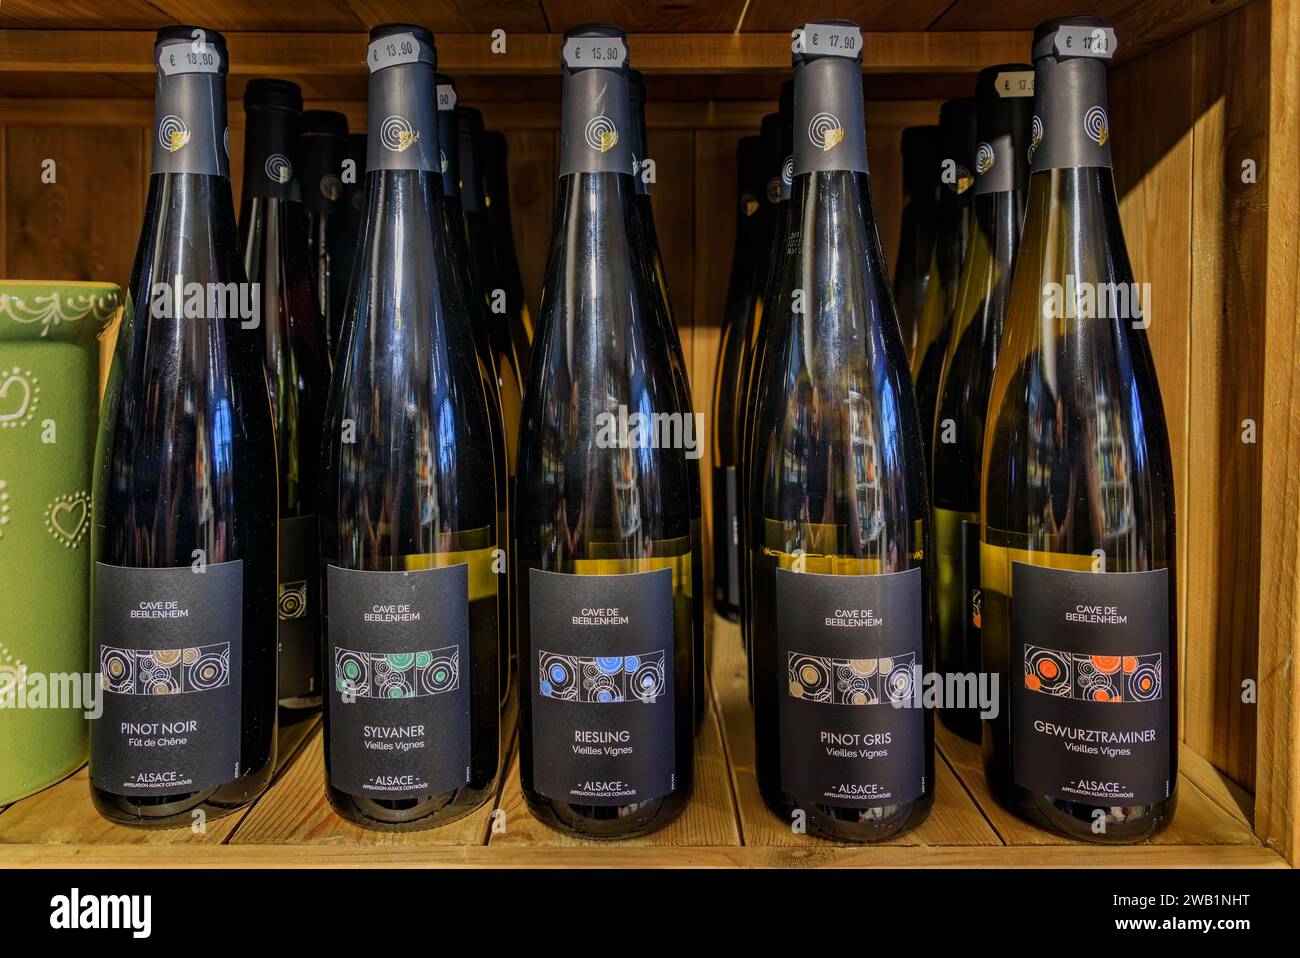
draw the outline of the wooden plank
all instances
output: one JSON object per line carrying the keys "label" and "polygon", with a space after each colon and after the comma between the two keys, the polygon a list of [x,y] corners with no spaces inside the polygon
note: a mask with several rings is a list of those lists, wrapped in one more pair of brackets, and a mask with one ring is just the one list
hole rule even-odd
{"label": "wooden plank", "polygon": [[125,30],[156,29],[173,21],[147,0],[60,0],[52,3],[48,0],[6,0],[0,7],[0,28],[93,29],[116,29]]}
{"label": "wooden plank", "polygon": [[1273,0],[1268,104],[1272,120],[1267,158],[1267,279],[1263,319],[1264,375],[1262,488],[1265,501],[1280,505],[1261,532],[1261,566],[1264,572],[1260,587],[1258,747],[1256,825],[1258,835],[1295,864],[1300,862],[1300,711],[1295,707],[1300,700],[1300,525],[1294,506],[1300,499],[1300,317],[1296,308],[1300,293],[1296,224],[1300,219],[1300,193],[1293,171],[1300,144],[1300,4],[1294,0]]}
{"label": "wooden plank", "polygon": [[[339,0],[294,0],[290,3],[269,3],[264,0],[222,0],[218,4],[207,0],[150,0],[151,4],[161,10],[174,22],[199,25],[213,30],[318,31],[355,31],[365,28],[361,19]],[[110,27],[112,2],[104,2]]]}
{"label": "wooden plank", "polygon": [[[155,71],[152,54],[154,34],[146,31],[16,30],[0,32],[0,61],[8,72],[36,71],[147,74]],[[633,34],[628,41],[632,62],[644,72],[716,74],[790,71],[790,38],[787,32],[690,34],[654,33]],[[932,72],[974,72],[989,63],[1023,60],[1031,38],[1024,31],[975,31],[967,32],[870,32],[862,34],[865,73]],[[364,70],[365,33],[298,32],[231,32],[226,35],[233,74],[305,76]],[[449,73],[544,74],[557,72],[562,37],[557,34],[510,32],[505,54],[494,54],[481,35],[445,33],[437,39],[439,67]]]}
{"label": "wooden plank", "polygon": [[735,868],[758,867],[877,868],[1009,868],[1020,869],[1101,868],[1287,868],[1286,862],[1272,850],[1257,846],[1077,846],[1067,847],[909,846],[899,845],[756,848],[744,846],[691,848],[583,846],[558,851],[549,846],[396,846],[290,845],[160,846],[145,848],[126,846],[49,846],[28,844],[0,846],[0,867],[67,868],[282,868],[385,869],[486,867],[544,869],[577,868]]}
{"label": "wooden plank", "polygon": [[[201,833],[197,833],[186,827],[163,829],[136,828],[107,821],[94,810],[90,799],[88,769],[84,765],[80,770],[61,782],[11,807],[0,819],[0,848],[8,844],[73,845],[85,848],[98,845],[158,847],[168,845],[211,845],[225,842],[254,805],[209,822]],[[280,729],[277,751],[277,780],[293,767],[303,744],[318,728],[319,716],[313,716]]]}
{"label": "wooden plank", "polygon": [[642,0],[540,0],[550,31],[562,33],[575,26],[590,23],[616,24],[630,32],[696,33],[729,32],[737,28],[749,0],[676,0],[670,3],[647,3]]}
{"label": "wooden plank", "polygon": [[[790,31],[811,20],[824,19],[831,16],[852,21],[865,31],[924,31],[952,4],[953,0],[850,0],[833,4],[832,9],[822,0],[749,0],[740,30],[745,31]],[[1006,28],[1000,24],[997,29]]]}
{"label": "wooden plank", "polygon": [[[239,823],[228,840],[235,845],[278,844],[340,844],[354,847],[383,846],[471,845],[484,843],[500,791],[500,778],[496,794],[468,816],[440,827],[410,832],[392,832],[366,828],[344,820],[331,810],[325,791],[323,727],[318,725],[295,763]],[[502,768],[511,768],[511,749],[504,749],[502,757]],[[509,714],[512,731],[514,713]],[[513,733],[507,744],[513,744]]]}
{"label": "wooden plank", "polygon": [[[128,280],[144,205],[138,187],[145,161],[138,137],[106,128],[9,127],[5,140],[5,198],[6,274],[13,278],[111,281],[124,286]],[[42,182],[47,160],[54,162],[55,183]]]}
{"label": "wooden plank", "polygon": [[[1113,71],[1109,82],[1116,182],[1125,236],[1136,282],[1152,284],[1146,315],[1150,322],[1147,337],[1153,355],[1170,441],[1175,501],[1177,605],[1178,634],[1175,638],[1179,669],[1179,737],[1184,715],[1206,712],[1213,704],[1199,697],[1203,683],[1187,683],[1187,649],[1189,622],[1186,605],[1188,569],[1202,560],[1207,545],[1189,536],[1188,459],[1189,369],[1191,358],[1192,190],[1187,189],[1193,175],[1191,76],[1193,64],[1192,37],[1184,37]],[[1207,641],[1200,627],[1191,629],[1196,643]]]}
{"label": "wooden plank", "polygon": [[[1184,686],[1188,702],[1183,736],[1187,744],[1248,789],[1254,787],[1256,706],[1243,702],[1243,682],[1256,679],[1260,581],[1261,449],[1270,439],[1262,430],[1264,375],[1263,315],[1268,247],[1265,174],[1268,146],[1268,103],[1259,93],[1267,84],[1268,9],[1253,3],[1192,35],[1193,171],[1192,267],[1188,436],[1188,489],[1182,510],[1187,517],[1186,619],[1188,626]],[[1248,159],[1260,166],[1258,183],[1242,183],[1242,163]],[[1254,421],[1257,442],[1243,442],[1243,422]]]}
{"label": "wooden plank", "polygon": [[547,25],[539,4],[532,0],[426,0],[342,0],[369,29],[382,23],[403,22],[413,23],[428,27],[439,39],[443,33],[465,33],[480,32],[486,35],[492,30],[500,28],[510,32],[547,32]]}
{"label": "wooden plank", "polygon": [[[1009,845],[1021,846],[1030,845],[1077,847],[1077,843],[1024,821],[997,803],[984,776],[980,746],[959,737],[938,723],[936,737],[941,751],[999,836]],[[1238,816],[1229,813],[1196,784],[1184,771],[1180,769],[1179,804],[1174,819],[1167,828],[1143,845],[1150,846],[1179,846],[1202,845],[1226,846],[1259,844],[1249,826]],[[1204,779],[1204,762],[1195,763],[1195,774]]]}
{"label": "wooden plank", "polygon": [[[748,703],[745,682],[745,661],[737,624],[715,617],[714,634],[713,680],[739,811],[744,844],[763,848],[786,847],[808,848],[837,847],[835,843],[793,831],[789,824],[781,820],[766,806],[759,792],[755,770],[755,750],[752,713]],[[946,763],[936,755],[936,799],[931,815],[916,829],[884,843],[901,846],[997,846],[1000,840]]]}
{"label": "wooden plank", "polygon": [[503,816],[501,823],[494,826],[488,842],[492,850],[521,847],[565,849],[566,855],[571,849],[604,847],[607,857],[620,856],[624,850],[646,847],[683,849],[700,846],[738,845],[740,839],[717,719],[710,710],[696,738],[695,777],[693,796],[688,806],[676,820],[660,830],[641,837],[614,842],[579,838],[552,829],[542,823],[529,811],[521,788],[517,753],[504,782],[500,805]]}

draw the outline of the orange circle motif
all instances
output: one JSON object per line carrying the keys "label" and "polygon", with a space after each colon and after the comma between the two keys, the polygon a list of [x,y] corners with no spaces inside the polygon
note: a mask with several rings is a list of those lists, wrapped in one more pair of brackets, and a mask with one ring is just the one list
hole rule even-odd
{"label": "orange circle motif", "polygon": [[1103,674],[1112,674],[1120,669],[1122,660],[1120,656],[1101,656],[1095,655],[1090,657],[1093,667],[1099,672]]}
{"label": "orange circle motif", "polygon": [[1039,674],[1044,678],[1050,680],[1056,678],[1060,672],[1057,663],[1050,659],[1042,659],[1037,666]]}
{"label": "orange circle motif", "polygon": [[1041,687],[1041,681],[1037,676],[1030,674],[1025,676],[1025,685],[1031,690],[1038,691]]}
{"label": "orange circle motif", "polygon": [[1138,663],[1136,656],[1125,656],[1123,659],[1123,671],[1126,673],[1133,673],[1137,668]]}
{"label": "orange circle motif", "polygon": [[1103,702],[1110,701],[1110,696],[1104,689],[1096,689],[1093,694],[1093,700]]}

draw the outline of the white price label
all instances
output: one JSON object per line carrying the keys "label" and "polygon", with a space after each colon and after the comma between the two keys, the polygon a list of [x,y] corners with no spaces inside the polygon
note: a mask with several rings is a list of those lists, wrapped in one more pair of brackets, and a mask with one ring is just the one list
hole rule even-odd
{"label": "white price label", "polygon": [[1055,49],[1058,54],[1079,57],[1090,57],[1110,59],[1118,46],[1113,28],[1104,27],[1074,26],[1066,25],[1058,28],[1054,41]]}
{"label": "white price label", "polygon": [[860,28],[853,26],[818,23],[809,23],[794,32],[794,52],[823,56],[827,55],[854,58],[862,52],[862,38]]}
{"label": "white price label", "polygon": [[570,39],[565,42],[562,52],[562,59],[565,65],[571,68],[586,67],[620,68],[625,64],[627,53],[626,46],[621,38],[584,37]]}
{"label": "white price label", "polygon": [[995,88],[999,96],[1008,98],[1023,97],[1031,97],[1034,92],[1034,84],[1035,74],[1033,70],[1017,71],[999,72],[995,79]]}
{"label": "white price label", "polygon": [[220,68],[220,57],[217,47],[200,39],[192,41],[172,43],[164,46],[159,50],[158,66],[166,76],[195,73],[217,74]]}
{"label": "white price label", "polygon": [[381,38],[368,45],[367,62],[370,72],[375,72],[391,66],[418,62],[420,58],[420,43],[413,33],[400,33]]}
{"label": "white price label", "polygon": [[450,84],[439,84],[437,87],[437,106],[438,110],[443,111],[453,110],[456,106],[457,102],[457,95],[455,87]]}

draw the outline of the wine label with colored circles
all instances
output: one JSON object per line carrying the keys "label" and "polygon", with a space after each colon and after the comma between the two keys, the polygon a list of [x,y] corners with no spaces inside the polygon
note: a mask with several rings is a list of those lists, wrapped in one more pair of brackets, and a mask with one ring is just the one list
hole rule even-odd
{"label": "wine label with colored circles", "polygon": [[90,665],[100,685],[102,715],[91,722],[90,778],[95,786],[111,794],[143,799],[187,794],[219,787],[239,777],[243,632],[243,560],[235,560],[192,568],[131,568],[96,562],[94,573],[94,623]]}
{"label": "wine label with colored circles", "polygon": [[298,706],[321,695],[319,616],[320,602],[318,521],[314,515],[281,518],[279,525],[279,579],[277,601],[279,628],[279,698],[285,705]]}
{"label": "wine label with colored circles", "polygon": [[778,701],[781,789],[799,803],[855,808],[887,806],[914,800],[927,791],[925,723],[920,694],[923,663],[922,569],[917,569],[878,575],[828,575],[779,569],[776,573]]}
{"label": "wine label with colored circles", "polygon": [[521,681],[530,687],[533,790],[555,800],[578,805],[617,806],[645,802],[676,790],[674,625],[671,569],[612,575],[577,575],[529,569],[530,663],[520,665]]}
{"label": "wine label with colored circles", "polygon": [[468,568],[467,563],[439,568],[392,572],[350,570],[331,565],[327,567],[328,630],[325,665],[330,784],[345,793],[374,800],[426,798],[458,788],[469,781],[471,748]]}
{"label": "wine label with colored circles", "polygon": [[1010,667],[1013,778],[1020,787],[1055,799],[1107,807],[1143,805],[1168,799],[1173,787],[1171,756],[1173,674],[1169,611],[1169,573],[1167,569],[1130,573],[1096,573],[1057,569],[1014,562],[1012,568],[1012,639]]}

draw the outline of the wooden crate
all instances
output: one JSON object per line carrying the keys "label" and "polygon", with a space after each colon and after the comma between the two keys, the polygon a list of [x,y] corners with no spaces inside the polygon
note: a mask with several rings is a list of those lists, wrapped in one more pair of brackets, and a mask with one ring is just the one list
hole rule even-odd
{"label": "wooden crate", "polygon": [[[1111,75],[1111,120],[1121,212],[1136,279],[1152,283],[1151,342],[1170,429],[1177,495],[1179,655],[1183,796],[1175,824],[1151,844],[1115,849],[1065,845],[1001,812],[987,795],[975,748],[941,732],[938,801],[931,819],[913,834],[874,848],[848,848],[796,836],[762,807],[753,782],[752,743],[733,626],[716,623],[712,714],[701,733],[697,797],[683,819],[655,837],[619,845],[577,845],[533,822],[521,803],[512,756],[496,805],[446,829],[394,838],[363,832],[330,816],[320,786],[320,733],[313,723],[283,731],[283,766],[273,788],[251,809],[213,824],[206,835],[131,832],[100,821],[89,809],[84,772],[0,814],[0,862],[53,863],[84,861],[339,863],[454,863],[1231,864],[1300,862],[1300,513],[1300,235],[1300,180],[1292,174],[1300,151],[1300,0],[1096,0],[1082,5],[1115,24],[1121,45]],[[647,74],[651,155],[658,161],[655,211],[697,408],[708,409],[733,240],[736,140],[756,130],[789,72],[789,26],[829,12],[856,19],[863,27],[872,194],[887,258],[894,258],[901,207],[901,129],[935,121],[941,99],[971,93],[975,71],[992,62],[1025,60],[1034,23],[1076,9],[1057,0],[916,0],[908,4],[811,0],[691,0],[669,4],[571,0],[453,4],[434,0],[297,0],[291,4],[179,0],[5,0],[0,6],[0,276],[127,281],[149,174],[153,29],[197,17],[227,34],[231,55],[231,154],[242,156],[241,88],[252,76],[281,75],[301,83],[308,107],[340,109],[356,129],[364,125],[366,79],[360,62],[368,26],[396,18],[421,22],[436,31],[441,67],[457,77],[462,101],[482,108],[487,125],[507,133],[516,244],[529,298],[536,305],[549,235],[557,153],[559,30],[595,16],[627,27],[633,64]],[[40,181],[45,158],[58,159],[58,184]],[[711,524],[710,470],[703,470],[705,527]],[[492,53],[490,31],[504,29],[508,54]]]}

